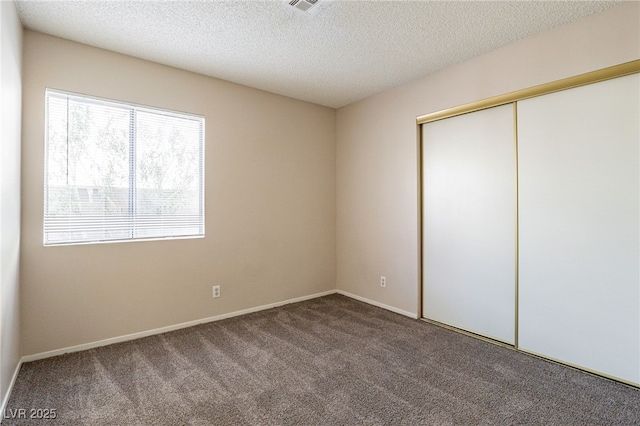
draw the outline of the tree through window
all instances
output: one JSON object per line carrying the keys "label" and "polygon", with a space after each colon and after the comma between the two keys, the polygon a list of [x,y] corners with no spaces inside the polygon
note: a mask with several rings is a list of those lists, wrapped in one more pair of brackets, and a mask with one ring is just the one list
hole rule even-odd
{"label": "tree through window", "polygon": [[45,192],[44,245],[156,238],[197,237],[204,235],[204,203],[203,180],[204,118],[197,116],[46,90]]}

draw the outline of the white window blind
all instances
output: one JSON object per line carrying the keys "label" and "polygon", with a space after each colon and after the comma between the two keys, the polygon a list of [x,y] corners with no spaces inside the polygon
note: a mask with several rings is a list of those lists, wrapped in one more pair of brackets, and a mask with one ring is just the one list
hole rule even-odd
{"label": "white window blind", "polygon": [[46,125],[44,239],[45,245],[141,239],[195,237],[204,236],[204,199],[203,182],[204,118],[197,116],[47,90],[46,95]]}

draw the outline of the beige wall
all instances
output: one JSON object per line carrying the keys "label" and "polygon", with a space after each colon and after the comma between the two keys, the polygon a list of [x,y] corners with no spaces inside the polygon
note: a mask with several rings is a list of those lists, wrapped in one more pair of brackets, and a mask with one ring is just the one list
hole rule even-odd
{"label": "beige wall", "polygon": [[[335,289],[335,110],[330,109],[26,30],[24,44],[24,72],[23,161],[21,278],[23,355],[30,355],[242,310]],[[42,245],[43,190],[44,92],[47,87],[203,115],[206,120],[206,238],[200,239],[46,247]],[[221,298],[213,300],[211,285],[221,284]]]}
{"label": "beige wall", "polygon": [[0,2],[0,142],[0,320],[0,390],[1,410],[5,405],[9,386],[20,361],[19,306],[19,257],[20,235],[20,154],[21,132],[21,83],[22,41],[23,31],[13,2]]}
{"label": "beige wall", "polygon": [[[489,97],[640,58],[640,2],[629,2],[603,12],[510,45],[439,72],[340,109],[337,115],[337,289],[412,313],[419,313],[419,196],[417,116]],[[386,289],[379,286],[379,275],[387,276]]]}

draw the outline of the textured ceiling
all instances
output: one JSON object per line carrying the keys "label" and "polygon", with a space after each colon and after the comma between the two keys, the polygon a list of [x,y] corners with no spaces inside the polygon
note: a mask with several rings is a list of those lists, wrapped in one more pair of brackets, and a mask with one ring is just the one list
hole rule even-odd
{"label": "textured ceiling", "polygon": [[320,10],[313,16],[299,12],[280,0],[260,1],[234,1],[16,1],[19,15],[26,28],[145,59],[311,102],[337,108],[515,41],[605,9],[622,2],[618,1],[387,1],[334,0],[315,6]]}

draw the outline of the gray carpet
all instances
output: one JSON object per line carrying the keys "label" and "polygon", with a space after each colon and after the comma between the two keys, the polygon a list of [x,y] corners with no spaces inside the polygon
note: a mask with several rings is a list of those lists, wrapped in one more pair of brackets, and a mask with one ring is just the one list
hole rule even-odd
{"label": "gray carpet", "polygon": [[[3,424],[130,425],[490,425],[621,425],[640,424],[640,391],[626,386],[361,303],[339,295],[334,295],[128,342],[23,364],[5,413]],[[29,417],[31,409],[56,409],[56,420],[7,419],[21,407]]]}

